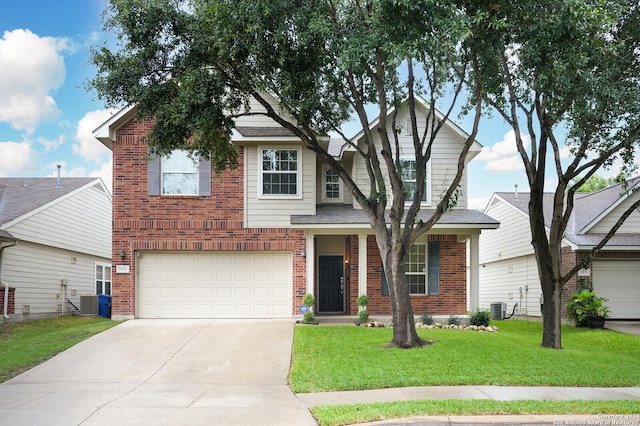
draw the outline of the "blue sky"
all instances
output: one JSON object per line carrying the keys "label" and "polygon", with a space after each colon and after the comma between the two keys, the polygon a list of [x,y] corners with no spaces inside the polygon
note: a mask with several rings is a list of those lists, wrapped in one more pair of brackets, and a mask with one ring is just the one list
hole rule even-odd
{"label": "blue sky", "polygon": [[[93,138],[91,132],[109,116],[102,103],[84,89],[85,82],[93,76],[95,69],[88,64],[90,47],[99,46],[112,37],[102,32],[101,16],[104,6],[103,0],[22,0],[3,2],[0,18],[0,177],[32,177],[53,176],[57,174],[57,164],[62,164],[62,176],[100,176],[110,188],[111,182],[111,152]],[[486,149],[470,164],[468,170],[469,205],[473,208],[483,208],[494,191],[512,191],[517,183],[519,191],[529,191],[521,161],[516,152],[513,134],[500,118],[483,119],[477,139]],[[470,130],[468,124],[463,121],[458,124],[465,130]]]}

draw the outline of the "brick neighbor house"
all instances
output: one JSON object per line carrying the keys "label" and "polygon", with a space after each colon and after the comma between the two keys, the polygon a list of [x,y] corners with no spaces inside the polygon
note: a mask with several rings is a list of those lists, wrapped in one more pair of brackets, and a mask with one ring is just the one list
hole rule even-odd
{"label": "brick neighbor house", "polygon": [[[315,313],[356,315],[356,299],[361,293],[370,296],[369,311],[372,315],[390,315],[390,304],[379,253],[367,219],[335,173],[297,138],[263,114],[238,118],[231,141],[239,150],[239,168],[215,174],[207,160],[192,161],[183,151],[174,151],[169,158],[150,158],[143,138],[153,125],[152,119],[138,116],[135,106],[120,111],[94,131],[94,136],[113,151],[113,318],[291,318],[299,315],[304,293],[316,295]],[[471,308],[478,304],[478,238],[481,230],[498,228],[498,222],[479,212],[467,209],[467,190],[465,174],[457,207],[445,214],[434,228],[418,242],[406,261],[411,268],[412,303],[415,314],[466,314],[469,286]],[[428,168],[428,188],[422,199],[426,215],[455,174],[458,157],[467,134],[448,121],[436,141]],[[334,156],[351,171],[357,182],[364,184],[367,178],[362,161],[344,141],[325,140]],[[467,157],[469,162],[482,148],[476,141]],[[409,153],[412,148],[411,135],[400,136]],[[427,109],[422,103],[419,122],[424,129]],[[252,104],[253,111],[263,108],[256,102]]]}

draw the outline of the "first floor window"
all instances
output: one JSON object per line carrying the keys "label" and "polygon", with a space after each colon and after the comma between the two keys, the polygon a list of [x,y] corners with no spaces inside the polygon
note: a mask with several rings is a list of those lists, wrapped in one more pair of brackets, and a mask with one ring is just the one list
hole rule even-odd
{"label": "first floor window", "polygon": [[175,150],[168,156],[162,158],[161,162],[162,184],[162,195],[198,195],[198,161],[188,156],[188,152],[184,150]]}
{"label": "first floor window", "polygon": [[287,196],[299,194],[298,187],[300,166],[299,168],[299,151],[296,149],[261,149],[261,165],[260,169],[262,184],[262,195],[283,195]]}
{"label": "first floor window", "polygon": [[100,264],[96,264],[95,272],[96,294],[104,294],[111,295],[111,284],[112,280],[111,275],[111,265],[105,264]]}
{"label": "first floor window", "polygon": [[410,294],[426,294],[427,270],[426,244],[415,244],[409,252],[405,261],[405,272]]}
{"label": "first floor window", "polygon": [[[439,282],[439,269],[440,243],[437,241],[432,241],[427,244],[421,243],[414,244],[407,256],[405,260],[405,274],[410,295],[437,295],[440,293]],[[388,296],[389,290],[384,269],[382,272],[382,293]]]}

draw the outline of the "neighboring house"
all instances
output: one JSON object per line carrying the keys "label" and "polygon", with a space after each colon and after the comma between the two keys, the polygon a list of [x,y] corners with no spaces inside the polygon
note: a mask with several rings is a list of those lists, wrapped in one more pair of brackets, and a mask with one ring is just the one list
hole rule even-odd
{"label": "neighboring house", "polygon": [[[4,303],[0,304],[4,319],[17,320],[34,319],[66,314],[75,311],[74,305],[80,309],[80,295],[110,294],[111,286],[111,195],[100,178],[0,178],[0,279],[12,289],[10,298],[14,305],[11,312],[4,312]],[[0,286],[0,292],[4,298],[5,288]]]}
{"label": "neighboring house", "polygon": [[[289,318],[299,315],[304,293],[316,294],[315,313],[354,315],[359,311],[355,299],[361,294],[368,294],[370,314],[390,315],[390,302],[382,271],[380,257],[368,220],[336,174],[290,132],[260,113],[238,119],[231,139],[239,151],[239,168],[216,175],[207,160],[192,161],[181,150],[164,159],[150,157],[143,138],[152,126],[152,119],[138,116],[135,106],[123,109],[94,131],[94,136],[113,151],[114,179],[113,255],[116,268],[113,280],[113,318]],[[471,241],[471,300],[477,304],[478,272],[477,247],[480,230],[497,228],[498,223],[480,212],[467,209],[466,175],[461,182],[461,195],[456,208],[445,214],[436,226],[418,242],[407,259],[414,313],[465,314],[467,310],[466,243]],[[427,215],[455,174],[458,157],[467,134],[448,121],[433,148],[424,205]],[[362,161],[345,143],[332,141],[330,149],[364,187],[367,178]],[[411,135],[403,135],[409,170],[412,148]],[[467,157],[470,161],[482,148],[476,141]],[[253,113],[266,111],[256,102],[252,103]],[[423,104],[419,123],[424,127],[426,110]]]}
{"label": "neighboring house", "polygon": [[[511,193],[499,192],[494,193],[484,213],[500,221],[500,229],[480,236],[480,306],[486,308],[496,302],[507,303],[506,313],[512,313],[514,304],[518,303],[519,315],[541,316],[541,287],[531,240],[528,213],[529,193]],[[640,212],[634,211],[615,235],[594,259],[589,268],[583,269],[565,285],[563,297],[566,301],[579,286],[590,286],[602,296],[608,298],[612,319],[640,319],[640,222]],[[620,184],[592,193],[576,193],[574,207],[562,244],[563,273],[568,271],[594,247],[598,244],[626,209],[640,197],[640,192],[631,190],[639,188],[640,178],[629,181],[626,191]],[[545,193],[545,223],[550,224],[553,193]]]}

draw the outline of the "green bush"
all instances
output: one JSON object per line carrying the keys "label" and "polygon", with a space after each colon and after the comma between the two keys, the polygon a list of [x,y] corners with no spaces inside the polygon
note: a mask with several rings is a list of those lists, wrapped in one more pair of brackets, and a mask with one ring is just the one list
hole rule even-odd
{"label": "green bush", "polygon": [[470,320],[470,325],[483,326],[489,326],[491,318],[491,314],[489,309],[485,309],[479,308],[471,315]]}
{"label": "green bush", "polygon": [[427,312],[426,312],[422,314],[421,318],[421,322],[425,325],[433,325],[434,323],[434,321],[432,315]]}
{"label": "green bush", "polygon": [[304,323],[313,323],[315,318],[313,311],[309,310],[303,314],[303,319]]}
{"label": "green bush", "polygon": [[366,323],[368,319],[369,315],[369,314],[367,310],[363,310],[358,313],[358,315],[359,321],[362,323]]}
{"label": "green bush", "polygon": [[455,325],[457,326],[461,324],[461,320],[460,318],[453,315],[450,315],[448,320],[448,324],[451,325]]}
{"label": "green bush", "polygon": [[575,324],[578,327],[586,327],[588,324],[588,318],[594,316],[600,316],[607,318],[610,312],[609,308],[603,303],[609,300],[603,297],[598,297],[597,293],[588,288],[582,288],[572,295],[571,299],[566,305],[568,316]]}

